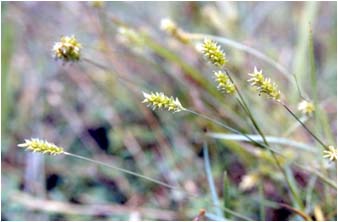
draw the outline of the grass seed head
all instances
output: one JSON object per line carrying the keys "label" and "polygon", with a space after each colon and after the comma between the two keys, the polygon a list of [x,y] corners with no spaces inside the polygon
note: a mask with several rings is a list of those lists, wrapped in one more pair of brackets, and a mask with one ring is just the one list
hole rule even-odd
{"label": "grass seed head", "polygon": [[252,77],[247,81],[251,83],[251,86],[256,87],[256,89],[259,93],[260,94],[264,94],[268,96],[270,98],[277,101],[280,101],[281,92],[278,90],[278,85],[274,82],[272,82],[270,78],[265,78],[261,69],[259,72],[255,66],[253,73],[249,73],[249,77],[250,76]]}
{"label": "grass seed head", "polygon": [[175,33],[177,30],[178,29],[176,24],[170,19],[169,18],[165,18],[161,20],[161,22],[160,26],[161,30],[162,30],[171,35]]}
{"label": "grass seed head", "polygon": [[72,36],[62,36],[60,40],[60,41],[55,43],[52,50],[53,52],[54,57],[57,59],[64,60],[62,61],[67,62],[72,61],[70,62],[78,61],[80,58],[80,51],[82,47],[81,45],[75,37],[74,35]]}
{"label": "grass seed head", "polygon": [[298,110],[302,112],[304,115],[311,116],[312,114],[315,110],[314,104],[311,102],[305,101],[307,100],[305,100],[301,101],[298,105]]}
{"label": "grass seed head", "polygon": [[235,91],[235,87],[234,85],[229,78],[225,73],[221,71],[216,71],[218,72],[214,72],[215,80],[216,81],[218,85],[217,84],[217,89],[218,89],[223,92],[230,94],[233,94]]}
{"label": "grass seed head", "polygon": [[227,60],[225,54],[219,45],[215,42],[209,39],[205,39],[201,47],[201,51],[205,58],[211,63],[219,68],[223,68],[227,62]]}
{"label": "grass seed head", "polygon": [[105,4],[105,2],[104,1],[94,0],[95,1],[90,1],[90,5],[95,8],[103,8]]}
{"label": "grass seed head", "polygon": [[165,109],[169,111],[176,112],[178,112],[186,110],[181,104],[177,97],[175,100],[173,97],[170,97],[166,96],[161,92],[160,94],[159,92],[147,94],[148,93],[143,92],[143,94],[145,98],[142,103],[146,103],[154,109],[152,110],[161,109]]}
{"label": "grass seed head", "polygon": [[169,18],[165,18],[161,20],[160,28],[169,35],[173,37],[177,40],[184,44],[186,44],[190,42],[190,38],[188,33],[187,33],[176,25],[176,23]]}
{"label": "grass seed head", "polygon": [[338,157],[337,149],[333,146],[331,145],[327,147],[329,148],[328,149],[323,151],[323,157],[329,159],[331,161],[337,161]]}
{"label": "grass seed head", "polygon": [[28,150],[33,152],[37,152],[45,154],[56,155],[62,154],[64,152],[62,147],[59,147],[52,143],[38,139],[34,138],[33,138],[30,140],[26,139],[25,142],[26,143],[18,144],[18,147],[22,147],[27,149]]}

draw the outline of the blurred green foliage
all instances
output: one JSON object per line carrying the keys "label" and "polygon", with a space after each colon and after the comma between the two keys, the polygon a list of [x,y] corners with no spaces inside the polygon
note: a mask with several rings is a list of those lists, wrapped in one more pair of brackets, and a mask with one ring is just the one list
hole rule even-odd
{"label": "blurred green foliage", "polygon": [[[196,50],[197,39],[186,45],[160,30],[160,19],[170,17],[184,32],[210,34],[233,40],[259,50],[297,76],[299,87],[306,98],[315,101],[318,112],[313,117],[305,118],[305,123],[326,142],[336,147],[337,119],[337,10],[337,2],[107,2],[98,5],[88,2],[2,2],[1,82],[2,154],[2,220],[191,220],[197,216],[201,208],[205,208],[210,218],[215,214],[214,207],[210,206],[211,196],[203,164],[202,143],[208,141],[212,171],[218,196],[227,208],[256,220],[299,220],[299,215],[277,204],[284,203],[296,208],[296,202],[290,197],[286,182],[267,151],[241,141],[206,138],[203,131],[229,133],[216,125],[186,113],[154,112],[142,104],[142,92],[160,91],[179,98],[183,106],[191,108],[219,120],[245,133],[256,133],[248,118],[234,98],[218,92],[212,74],[213,69]],[[294,163],[319,171],[323,177],[336,181],[336,165],[323,160],[320,147],[283,108],[258,95],[247,85],[248,74],[256,66],[277,83],[290,107],[300,116],[296,106],[302,99],[299,95],[295,83],[269,64],[256,57],[228,45],[222,45],[237,83],[257,121],[266,135],[290,139],[314,147],[316,154],[285,145],[275,145],[276,150],[290,156],[283,165],[305,205],[304,212],[318,220],[318,205],[326,220],[336,220],[336,190],[329,186],[317,175],[295,167]],[[144,180],[67,157],[48,157],[25,152],[15,146],[26,138],[42,138],[64,147],[67,151],[99,160],[182,187],[190,193],[197,193],[202,197],[195,199]],[[65,64],[51,57],[52,46],[61,35],[76,35],[83,46],[80,62]],[[249,190],[239,189],[244,175],[259,174],[259,181]],[[121,27],[133,29],[140,41],[134,42],[118,31]],[[224,218],[239,219],[225,212]],[[83,207],[85,213],[79,214],[76,207]],[[87,61],[107,67],[103,69]],[[111,207],[100,209],[101,204]]]}

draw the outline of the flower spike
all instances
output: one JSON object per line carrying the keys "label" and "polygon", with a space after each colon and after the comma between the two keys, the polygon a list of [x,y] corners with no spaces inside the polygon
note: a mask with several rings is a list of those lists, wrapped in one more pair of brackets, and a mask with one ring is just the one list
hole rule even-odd
{"label": "flower spike", "polygon": [[205,39],[203,44],[201,47],[201,51],[207,60],[211,63],[219,68],[223,68],[227,61],[225,54],[218,44],[215,42],[209,39]]}
{"label": "flower spike", "polygon": [[312,114],[315,110],[314,104],[311,102],[305,101],[307,100],[305,100],[301,101],[298,105],[298,110],[302,112],[304,115],[311,116]]}
{"label": "flower spike", "polygon": [[330,145],[329,147],[328,145],[328,150],[324,150],[323,153],[323,157],[329,159],[331,161],[337,161],[338,157],[338,153],[336,148],[334,146]]}
{"label": "flower spike", "polygon": [[178,27],[176,23],[169,18],[165,18],[161,20],[160,28],[169,35],[175,38],[182,43],[186,44],[190,42],[189,34],[185,32],[185,31]]}
{"label": "flower spike", "polygon": [[44,154],[57,155],[62,154],[64,151],[62,147],[59,147],[52,143],[38,139],[34,138],[30,139],[32,140],[25,139],[25,143],[19,144],[16,146],[25,148],[28,150],[34,152],[39,152]]}
{"label": "flower spike", "polygon": [[55,43],[52,50],[55,58],[58,59],[62,60],[65,62],[74,61],[78,61],[80,58],[80,50],[82,47],[81,45],[75,37],[76,36],[62,36],[60,40],[60,41]]}
{"label": "flower spike", "polygon": [[152,110],[161,109],[166,109],[166,110],[174,112],[178,112],[186,110],[181,104],[177,97],[175,100],[173,97],[170,97],[166,96],[161,92],[160,94],[159,92],[148,94],[144,92],[143,93],[143,94],[145,98],[143,101],[143,103],[148,103],[148,106],[150,106],[154,109]]}
{"label": "flower spike", "polygon": [[272,99],[278,101],[280,101],[280,98],[281,94],[276,83],[272,82],[270,78],[265,78],[261,69],[259,72],[255,66],[253,73],[249,73],[249,76],[253,77],[247,81],[251,83],[251,86],[257,87],[256,88],[259,93],[260,94],[264,94],[271,98]]}
{"label": "flower spike", "polygon": [[235,87],[234,85],[229,78],[224,72],[220,71],[216,72],[214,72],[215,79],[218,84],[217,89],[219,89],[221,91],[229,94],[233,94],[235,91]]}

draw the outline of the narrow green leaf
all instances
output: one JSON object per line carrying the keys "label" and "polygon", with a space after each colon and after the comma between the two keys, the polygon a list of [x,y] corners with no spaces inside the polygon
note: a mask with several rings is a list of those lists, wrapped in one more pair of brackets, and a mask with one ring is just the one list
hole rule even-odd
{"label": "narrow green leaf", "polygon": [[[293,72],[296,76],[300,88],[304,87],[307,83],[308,77],[307,75],[309,70],[307,70],[306,55],[308,46],[307,42],[308,32],[308,24],[313,22],[315,19],[318,6],[318,2],[304,2],[304,8],[302,12],[301,20],[299,24],[300,29],[299,29],[297,46],[295,52],[293,67]],[[296,88],[292,88],[292,94],[296,96],[288,97],[293,100],[297,99],[298,90]]]}
{"label": "narrow green leaf", "polygon": [[264,183],[265,182],[261,181],[259,183],[259,199],[260,199],[259,203],[260,219],[262,221],[264,221],[266,216],[265,213],[265,207],[263,203],[265,198],[264,197]]}
{"label": "narrow green leaf", "polygon": [[[266,140],[270,143],[273,144],[277,144],[291,146],[301,150],[317,154],[319,150],[313,149],[313,145],[309,145],[297,142],[286,138],[278,137],[266,136]],[[215,139],[220,139],[236,141],[250,141],[245,137],[241,135],[236,134],[232,134],[216,133],[211,132],[206,135],[208,136]],[[260,135],[247,135],[251,138],[257,142],[262,142],[263,140]]]}
{"label": "narrow green leaf", "polygon": [[[229,207],[230,200],[229,187],[230,186],[229,181],[226,170],[224,173],[223,184],[223,204],[224,208]],[[224,216],[225,218],[229,218],[231,216],[228,212],[224,211]]]}
{"label": "narrow green leaf", "polygon": [[14,44],[13,46],[14,36],[14,30],[11,23],[4,17],[6,13],[6,4],[3,4],[2,14],[1,43],[2,47],[1,48],[1,59],[2,57],[1,66],[1,98],[2,102],[1,111],[1,126],[4,133],[7,132],[8,122],[8,115],[10,112],[12,105],[12,98],[11,100],[13,94],[12,89],[10,86],[9,77],[9,73],[10,63],[13,52]]}
{"label": "narrow green leaf", "polygon": [[[219,200],[217,194],[216,188],[212,174],[211,166],[208,151],[208,146],[206,142],[204,142],[203,148],[204,162],[205,170],[207,177],[208,183],[210,190],[212,198],[212,200],[215,206],[219,206]],[[215,208],[216,212],[215,212],[218,217],[222,217],[222,213],[221,208],[217,207]]]}
{"label": "narrow green leaf", "polygon": [[325,137],[329,139],[331,143],[333,142],[333,138],[328,119],[326,112],[322,110],[322,109],[319,104],[318,95],[318,81],[316,61],[314,48],[314,44],[313,33],[311,27],[309,27],[309,33],[308,54],[310,65],[311,92],[312,96],[312,97],[315,108],[314,117],[315,117],[316,129],[317,134],[321,135],[325,135]]}

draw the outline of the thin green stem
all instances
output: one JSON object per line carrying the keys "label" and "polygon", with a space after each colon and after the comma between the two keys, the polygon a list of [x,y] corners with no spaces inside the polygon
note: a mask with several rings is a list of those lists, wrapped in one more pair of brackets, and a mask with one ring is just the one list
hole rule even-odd
{"label": "thin green stem", "polygon": [[253,116],[245,101],[243,96],[242,95],[240,91],[229,72],[226,68],[225,71],[230,80],[233,84],[238,95],[240,99],[240,102],[238,99],[239,104],[241,105],[244,110],[248,115],[250,119],[257,131],[261,136],[263,140],[266,145],[269,145],[265,137],[265,136],[258,125]]}
{"label": "thin green stem", "polygon": [[[121,172],[141,178],[145,180],[150,181],[157,184],[165,187],[169,189],[176,190],[184,193],[190,198],[201,198],[200,196],[193,194],[189,193],[183,189],[166,183],[150,177],[140,174],[118,167],[95,160],[68,152],[63,152],[63,154],[69,156],[83,160],[85,160],[95,164],[113,169]],[[224,211],[238,218],[243,220],[252,221],[252,219],[242,215],[227,208],[218,204],[214,204],[209,202],[210,201],[205,201],[214,207],[222,208]]]}
{"label": "thin green stem", "polygon": [[[307,166],[305,167],[295,162],[292,163],[292,164],[297,167],[312,174],[316,174],[321,180],[330,186],[335,189],[337,189],[337,186],[334,181],[331,180],[323,175],[317,171],[312,169]],[[208,133],[207,135],[213,138],[219,139],[234,140],[248,141],[248,139],[241,138],[239,138],[243,136],[235,137],[237,135],[233,134],[232,136],[232,134],[224,136],[224,134],[212,133]],[[280,156],[286,159],[288,159],[289,158],[282,153],[270,147],[269,149]],[[254,140],[258,141],[262,140],[256,135],[247,135],[250,137]],[[270,143],[275,142],[277,138],[271,137],[267,137],[267,139],[271,140]],[[284,141],[283,143],[280,144],[284,144]]]}
{"label": "thin green stem", "polygon": [[273,152],[269,149],[270,152],[278,167],[281,171],[284,177],[291,192],[298,205],[301,209],[304,209],[304,206],[301,199],[300,198],[297,194],[297,193],[291,184],[290,180],[285,171],[281,165],[274,152]]}
{"label": "thin green stem", "polygon": [[[225,207],[230,205],[230,201],[229,188],[230,185],[227,173],[225,170],[223,177],[224,175],[223,182],[223,206]],[[225,218],[228,218],[229,216],[229,215],[225,210],[223,213]]]}
{"label": "thin green stem", "polygon": [[72,153],[64,152],[64,154],[70,156],[75,157],[79,159],[85,160],[96,164],[110,168],[127,174],[139,177],[152,182],[163,186],[168,188],[177,190],[181,191],[185,191],[180,188],[176,187],[160,181],[147,176],[146,176],[121,168],[111,165],[104,163],[100,161],[95,160],[78,155]]}
{"label": "thin green stem", "polygon": [[259,208],[260,216],[260,220],[263,221],[265,220],[265,207],[263,203],[264,199],[264,185],[263,181],[260,181],[259,184],[259,193],[260,201]]}
{"label": "thin green stem", "polygon": [[196,115],[213,122],[216,124],[221,126],[228,130],[237,134],[241,134],[242,135],[248,139],[256,145],[264,148],[268,149],[276,163],[278,168],[280,169],[282,173],[285,178],[289,188],[298,205],[302,208],[302,203],[300,199],[294,190],[293,190],[289,180],[286,174],[276,156],[274,152],[265,144],[259,143],[250,137],[246,134],[239,131],[223,123],[205,115],[194,111],[189,109],[184,110],[186,111]]}
{"label": "thin green stem", "polygon": [[239,131],[221,122],[203,114],[197,112],[190,109],[186,109],[183,111],[186,111],[203,118],[208,120],[230,131],[234,133],[242,135],[246,138],[251,142],[257,146],[262,147],[266,147],[266,145],[258,142],[253,139],[246,134]]}
{"label": "thin green stem", "polygon": [[296,87],[297,87],[297,90],[300,97],[304,100],[305,100],[305,97],[303,95],[299,85],[298,80],[296,75],[292,75],[294,79]]}
{"label": "thin green stem", "polygon": [[[219,200],[217,194],[216,187],[214,181],[214,179],[212,175],[211,168],[210,160],[208,151],[208,147],[207,142],[204,142],[203,147],[203,154],[204,160],[205,170],[207,177],[208,182],[210,189],[212,199],[215,205],[219,205]],[[222,217],[222,212],[220,208],[216,208],[216,214],[218,217]]]}
{"label": "thin green stem", "polygon": [[[230,80],[233,84],[240,99],[240,101],[238,100],[239,103],[242,107],[249,117],[251,121],[255,128],[262,138],[264,143],[266,146],[270,146],[264,134],[258,125],[256,121],[246,103],[243,96],[242,95],[236,84],[232,78],[229,71],[226,68],[225,71]],[[297,202],[299,206],[303,208],[302,202],[296,191],[292,187],[288,177],[280,163],[276,156],[274,152],[271,151],[271,149],[268,149],[274,160],[275,161],[277,166],[282,173],[293,196]]]}
{"label": "thin green stem", "polygon": [[117,80],[124,85],[128,87],[135,92],[137,91],[139,93],[141,92],[142,94],[142,89],[138,86],[141,84],[138,84],[135,82],[129,79],[123,77],[116,72],[112,67],[108,67],[99,63],[96,62],[88,58],[84,57],[81,60],[95,66],[96,67],[103,70],[107,72],[109,72],[113,73]]}
{"label": "thin green stem", "polygon": [[[318,154],[318,150],[312,148],[314,147],[312,146],[291,140],[287,138],[281,137],[266,136],[267,141],[271,144],[277,144],[291,146],[295,147],[295,148],[300,150],[309,152],[317,155]],[[247,141],[247,139],[240,135],[234,134],[226,134],[213,132],[209,132],[208,131],[207,136],[217,139],[221,139],[239,141]],[[261,142],[262,140],[260,135],[252,134],[248,134],[251,138],[257,141]]]}
{"label": "thin green stem", "polygon": [[310,210],[310,208],[312,201],[312,197],[313,193],[317,180],[318,176],[316,175],[311,175],[310,179],[309,180],[308,185],[307,185],[305,193],[306,193],[305,199],[305,203],[307,207],[306,211],[307,210]]}
{"label": "thin green stem", "polygon": [[279,101],[278,103],[279,103],[294,117],[303,127],[317,142],[322,145],[324,149],[328,149],[327,145],[324,144],[310,129],[303,123],[289,107],[284,103]]}

